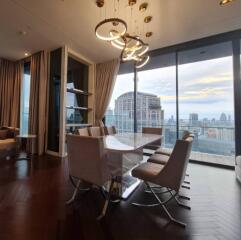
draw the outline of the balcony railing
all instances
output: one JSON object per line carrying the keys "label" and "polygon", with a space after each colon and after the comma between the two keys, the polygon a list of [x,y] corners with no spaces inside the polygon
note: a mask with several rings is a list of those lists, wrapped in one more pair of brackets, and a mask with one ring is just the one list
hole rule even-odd
{"label": "balcony railing", "polygon": [[[191,158],[195,160],[215,163],[234,166],[235,147],[234,132],[234,126],[233,122],[229,121],[223,122],[218,121],[214,122],[208,121],[208,122],[203,120],[201,121],[190,122],[190,120],[185,120],[183,119],[179,121],[179,136],[181,137],[184,130],[188,130],[194,133],[195,137],[193,143]],[[172,121],[168,120],[164,120],[164,122],[160,124],[154,121],[143,121],[137,120],[138,124],[138,132],[142,132],[142,127],[163,127],[163,141],[162,146],[166,148],[172,148],[175,143],[177,134],[176,131],[176,124],[175,120]],[[133,126],[134,124],[133,119],[129,118],[129,115],[105,115],[106,125],[112,125],[116,126],[118,132],[133,132],[134,128]]]}

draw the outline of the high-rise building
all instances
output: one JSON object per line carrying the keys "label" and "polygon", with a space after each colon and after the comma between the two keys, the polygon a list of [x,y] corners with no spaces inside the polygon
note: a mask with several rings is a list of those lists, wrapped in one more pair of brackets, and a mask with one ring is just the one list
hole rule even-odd
{"label": "high-rise building", "polygon": [[196,113],[190,113],[189,116],[189,125],[192,126],[196,126],[198,122],[198,114]]}
{"label": "high-rise building", "polygon": [[[159,97],[153,94],[138,92],[137,95],[137,119],[138,131],[141,131],[142,127],[148,126],[151,127],[157,127],[163,125],[164,116],[164,112],[161,107],[161,102]],[[119,132],[124,132],[133,131],[134,113],[134,92],[127,92],[118,97],[115,101],[115,110],[114,110],[116,118],[116,126]]]}

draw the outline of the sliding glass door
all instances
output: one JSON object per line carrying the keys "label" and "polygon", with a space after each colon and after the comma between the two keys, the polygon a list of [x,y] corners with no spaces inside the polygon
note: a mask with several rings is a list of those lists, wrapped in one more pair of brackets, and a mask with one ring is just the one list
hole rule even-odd
{"label": "sliding glass door", "polygon": [[195,139],[193,147],[192,159],[228,165],[234,165],[235,145],[234,116],[233,73],[232,42],[227,42],[179,52],[178,57],[179,109],[179,134],[181,135],[184,130],[189,130],[195,134]]}

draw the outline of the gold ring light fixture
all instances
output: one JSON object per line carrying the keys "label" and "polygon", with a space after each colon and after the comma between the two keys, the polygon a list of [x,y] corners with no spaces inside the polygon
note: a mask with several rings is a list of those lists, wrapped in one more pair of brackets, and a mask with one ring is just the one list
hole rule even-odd
{"label": "gold ring light fixture", "polygon": [[[126,22],[121,19],[117,18],[108,18],[110,19],[106,19],[97,24],[95,31],[96,37],[102,40],[110,41],[113,40],[117,39],[124,35],[127,31],[127,26]],[[110,33],[116,33],[112,35]]]}
{"label": "gold ring light fixture", "polygon": [[[135,31],[131,34],[127,32],[127,23],[116,15],[117,9],[114,1],[114,16],[103,20],[96,25],[95,29],[95,33],[97,38],[102,40],[109,41],[113,47],[121,50],[121,55],[120,57],[122,62],[129,61],[135,61],[135,68],[140,68],[147,64],[150,58],[146,53],[149,49],[149,45],[141,40],[140,35],[144,34],[143,35],[147,37],[151,37],[153,32],[148,32],[136,35]],[[143,13],[147,10],[148,6],[148,2],[143,2],[137,8],[139,12]],[[128,0],[128,5],[131,9],[131,12],[136,6],[137,0]],[[97,7],[102,8],[105,4],[105,0],[96,0]],[[152,16],[146,16],[144,19],[144,23],[148,23],[152,21]],[[118,1],[118,14],[119,12],[119,6],[120,0],[116,0]],[[132,11],[131,14],[132,17]],[[132,21],[132,19],[129,20]]]}
{"label": "gold ring light fixture", "polygon": [[137,68],[141,68],[147,64],[149,62],[150,58],[148,55],[146,55],[137,59],[136,60],[135,67]]}

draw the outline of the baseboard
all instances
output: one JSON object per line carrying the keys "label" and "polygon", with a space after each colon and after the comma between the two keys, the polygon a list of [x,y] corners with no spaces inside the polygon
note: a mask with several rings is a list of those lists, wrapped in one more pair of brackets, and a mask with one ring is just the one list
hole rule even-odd
{"label": "baseboard", "polygon": [[191,163],[203,165],[216,167],[228,169],[233,170],[235,170],[235,166],[232,166],[220,164],[215,163],[205,162],[197,160],[194,160],[190,159],[189,162]]}

